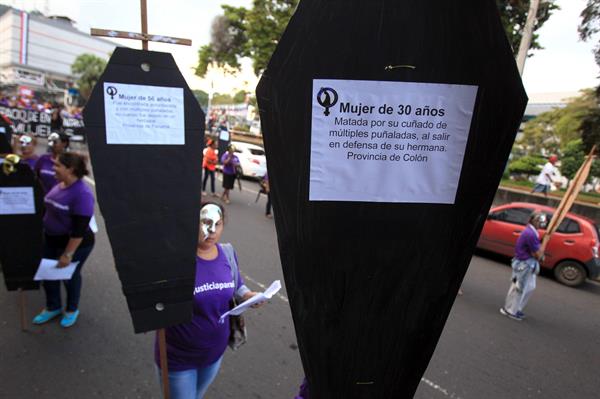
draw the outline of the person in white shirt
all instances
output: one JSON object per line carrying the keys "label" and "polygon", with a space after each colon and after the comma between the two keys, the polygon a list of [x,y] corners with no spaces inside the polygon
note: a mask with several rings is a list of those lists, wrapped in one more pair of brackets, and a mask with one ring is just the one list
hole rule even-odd
{"label": "person in white shirt", "polygon": [[548,161],[544,166],[542,170],[536,179],[536,184],[531,192],[538,192],[543,193],[546,197],[550,190],[550,186],[552,182],[553,178],[557,172],[555,165],[558,159],[557,155],[551,155],[548,160]]}

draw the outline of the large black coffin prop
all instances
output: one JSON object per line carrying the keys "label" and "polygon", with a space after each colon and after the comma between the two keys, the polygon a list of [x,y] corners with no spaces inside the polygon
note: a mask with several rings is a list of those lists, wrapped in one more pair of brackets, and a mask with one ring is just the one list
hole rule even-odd
{"label": "large black coffin prop", "polygon": [[[519,75],[493,0],[348,0],[344,1],[302,0],[260,81],[257,92],[272,189],[280,253],[303,363],[310,384],[311,398],[412,398],[432,355],[470,261],[472,253],[498,185],[527,102]],[[328,79],[442,83],[478,86],[478,92],[454,204],[309,201],[309,178],[311,147],[311,109],[313,101],[313,79]],[[324,103],[336,102],[331,94]],[[395,183],[382,180],[382,186]]]}
{"label": "large black coffin prop", "polygon": [[[105,221],[117,269],[132,317],[135,331],[139,333],[189,321],[192,314],[192,298],[195,275],[195,257],[198,232],[202,154],[204,134],[204,114],[177,67],[171,54],[116,48],[85,109],[84,117],[97,191],[98,202]],[[107,144],[104,96],[117,95],[110,89],[104,90],[104,82],[110,83],[174,88],[183,88],[183,101],[185,112],[185,145],[155,145]]]}
{"label": "large black coffin prop", "polygon": [[30,167],[24,163],[14,164],[14,172],[6,174],[2,171],[2,165],[0,165],[0,195],[3,195],[2,190],[6,188],[13,188],[17,187],[26,188],[30,187],[34,195],[35,214],[18,214],[0,215],[0,262],[6,286],[9,291],[20,289],[31,290],[39,288],[39,283],[33,280],[35,274],[42,258],[43,242],[42,218],[43,212],[43,191]]}

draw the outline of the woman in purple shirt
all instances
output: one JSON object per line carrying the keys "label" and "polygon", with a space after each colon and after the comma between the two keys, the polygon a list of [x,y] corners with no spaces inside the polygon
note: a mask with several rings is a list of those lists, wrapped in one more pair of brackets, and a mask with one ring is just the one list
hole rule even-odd
{"label": "woman in purple shirt", "polygon": [[33,171],[39,157],[35,154],[35,150],[37,141],[33,136],[27,134],[23,134],[19,139],[19,147],[20,157],[23,162],[28,164]]}
{"label": "woman in purple shirt", "polygon": [[241,164],[238,158],[235,154],[235,146],[231,143],[228,148],[226,153],[222,155],[221,160],[223,166],[222,170],[223,174],[223,189],[224,189],[221,199],[227,204],[231,203],[230,202],[229,194],[231,189],[233,189],[236,177],[237,172],[235,168]]}
{"label": "woman in purple shirt", "polygon": [[[221,205],[214,203],[206,203],[201,207],[200,222],[200,230],[197,248],[196,267],[196,277],[193,301],[193,316],[190,322],[167,328],[166,337],[170,392],[172,399],[201,399],[218,373],[223,355],[228,344],[230,332],[228,317],[223,323],[219,323],[219,317],[230,309],[230,301],[234,296],[239,300],[244,301],[257,294],[245,286],[241,275],[237,272],[237,281],[234,281],[231,262],[227,258],[238,260],[230,244],[218,244],[223,230],[224,218],[224,210]],[[155,362],[160,368],[158,343],[156,339],[155,346]],[[228,249],[233,256],[227,256]]]}
{"label": "woman in purple shirt", "polygon": [[[55,162],[54,169],[58,183],[47,194],[44,199],[46,210],[43,221],[45,237],[43,257],[49,259],[57,259],[59,268],[64,267],[73,262],[79,262],[71,279],[63,281],[67,294],[66,309],[60,323],[65,328],[74,325],[79,315],[78,307],[80,296],[82,279],[81,270],[94,245],[94,235],[89,226],[90,220],[94,213],[94,197],[92,191],[81,179],[88,174],[85,159],[80,155],[73,153],[62,153]],[[60,281],[44,281],[43,285],[46,293],[46,308],[32,320],[34,324],[44,324],[62,313]]]}
{"label": "woman in purple shirt", "polygon": [[59,156],[67,150],[70,142],[69,137],[63,133],[57,133],[53,132],[48,137],[48,145],[50,153],[42,155],[37,161],[35,165],[34,170],[40,180],[45,193],[47,194],[53,186],[57,184],[57,179],[55,178],[54,165]]}

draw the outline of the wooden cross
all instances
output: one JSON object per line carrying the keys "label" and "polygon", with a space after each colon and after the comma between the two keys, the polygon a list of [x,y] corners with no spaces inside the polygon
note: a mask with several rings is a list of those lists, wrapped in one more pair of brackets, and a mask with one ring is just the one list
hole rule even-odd
{"label": "wooden cross", "polygon": [[138,40],[142,40],[142,49],[148,51],[148,42],[150,41],[174,44],[191,46],[193,42],[189,39],[171,37],[160,35],[148,34],[147,11],[147,0],[140,0],[141,4],[141,21],[142,33],[111,30],[91,28],[91,35],[96,36],[127,39]]}
{"label": "wooden cross", "polygon": [[[142,41],[142,49],[148,52],[148,42],[151,41],[191,46],[192,42],[190,39],[186,39],[156,35],[152,35],[148,34],[147,12],[147,0],[140,0],[141,4],[141,23],[142,33],[100,29],[92,28],[90,34],[94,36],[140,40]],[[161,370],[164,399],[170,399],[169,381],[165,330],[164,328],[158,330],[159,351],[160,365]]]}

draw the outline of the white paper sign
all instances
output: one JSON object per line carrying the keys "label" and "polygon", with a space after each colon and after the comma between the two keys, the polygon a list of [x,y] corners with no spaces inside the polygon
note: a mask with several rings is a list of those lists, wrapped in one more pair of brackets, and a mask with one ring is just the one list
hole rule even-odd
{"label": "white paper sign", "polygon": [[281,285],[280,280],[275,280],[263,293],[259,293],[238,305],[232,309],[226,312],[220,316],[219,323],[223,323],[225,318],[226,317],[231,315],[236,316],[241,314],[247,310],[253,305],[258,303],[267,301],[281,289]]}
{"label": "white paper sign", "polygon": [[183,88],[162,87],[114,83],[104,82],[104,96],[106,131],[107,144],[185,145],[185,140]]}
{"label": "white paper sign", "polygon": [[35,214],[35,205],[33,187],[0,187],[0,215],[10,215],[31,214]]}
{"label": "white paper sign", "polygon": [[310,179],[309,201],[348,201],[410,203],[454,203],[477,93],[477,86],[422,83],[314,79],[313,85]]}
{"label": "white paper sign", "polygon": [[57,267],[58,261],[54,259],[49,259],[43,258],[41,261],[35,276],[34,277],[34,281],[49,280],[70,280],[79,262],[73,262],[66,266],[67,267],[59,268]]}

